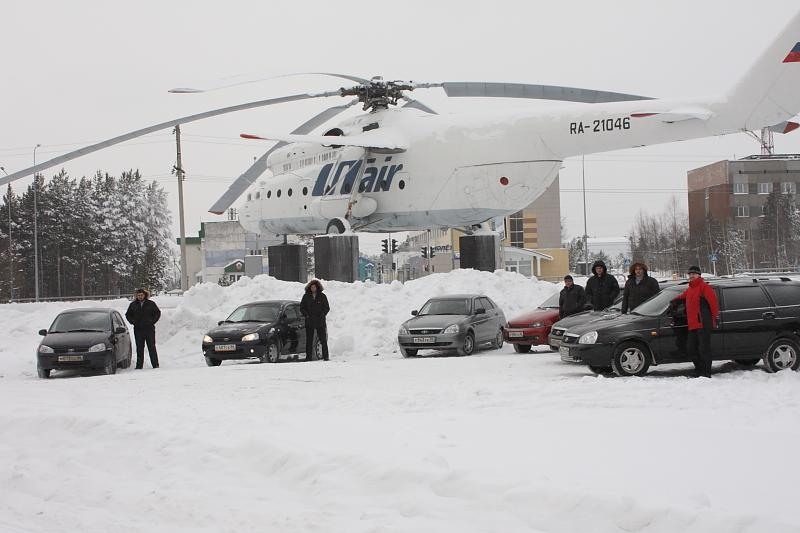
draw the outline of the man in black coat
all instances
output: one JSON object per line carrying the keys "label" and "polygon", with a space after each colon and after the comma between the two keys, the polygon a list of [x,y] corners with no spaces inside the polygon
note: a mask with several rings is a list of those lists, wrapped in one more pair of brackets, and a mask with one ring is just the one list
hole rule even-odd
{"label": "man in black coat", "polygon": [[329,360],[329,356],[327,340],[326,316],[330,309],[328,301],[326,296],[323,292],[323,288],[319,280],[313,279],[306,285],[304,294],[301,301],[301,312],[305,318],[306,326],[306,360],[309,361],[313,360],[314,347],[314,332],[316,331],[317,337],[320,341],[322,346],[322,356],[323,360]]}
{"label": "man in black coat", "polygon": [[589,278],[586,284],[585,291],[587,301],[592,304],[594,310],[602,310],[610,306],[619,294],[620,290],[619,285],[615,277],[608,274],[606,266],[603,261],[599,260],[594,262],[592,268],[593,276]]}
{"label": "man in black coat", "polygon": [[636,262],[630,268],[629,275],[624,288],[621,312],[624,314],[632,311],[642,303],[659,292],[660,288],[657,280],[649,276],[646,265],[640,262]]}
{"label": "man in black coat", "polygon": [[151,362],[152,368],[159,368],[159,363],[156,349],[155,334],[155,324],[160,318],[161,312],[157,305],[153,301],[149,299],[149,293],[144,289],[140,288],[135,291],[135,299],[130,304],[126,313],[126,318],[134,327],[134,333],[137,355],[136,364],[135,369],[142,369],[144,361],[144,349],[146,344]]}
{"label": "man in black coat", "polygon": [[584,311],[586,300],[584,288],[575,284],[571,275],[564,276],[564,288],[560,291],[559,304],[559,319]]}

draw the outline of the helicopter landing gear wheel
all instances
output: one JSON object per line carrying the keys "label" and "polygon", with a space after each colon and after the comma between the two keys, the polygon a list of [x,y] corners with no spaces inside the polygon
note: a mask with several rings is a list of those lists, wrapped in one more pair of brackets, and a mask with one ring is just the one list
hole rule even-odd
{"label": "helicopter landing gear wheel", "polygon": [[343,234],[350,231],[351,227],[349,223],[346,219],[337,217],[329,221],[326,232],[328,234]]}

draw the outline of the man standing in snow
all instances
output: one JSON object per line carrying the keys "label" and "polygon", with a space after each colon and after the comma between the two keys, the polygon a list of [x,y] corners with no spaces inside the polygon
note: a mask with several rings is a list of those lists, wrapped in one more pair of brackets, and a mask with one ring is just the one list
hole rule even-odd
{"label": "man standing in snow", "polygon": [[326,296],[323,292],[323,288],[319,280],[313,279],[306,285],[304,294],[300,304],[301,312],[305,318],[306,334],[306,360],[311,362],[315,350],[314,333],[316,331],[317,337],[321,343],[323,360],[329,360],[329,356],[327,340],[327,335],[326,316],[330,309],[328,301]]}
{"label": "man standing in snow", "polygon": [[602,310],[610,306],[619,294],[620,290],[619,285],[615,277],[607,273],[607,267],[603,261],[599,260],[594,262],[592,269],[593,276],[588,279],[585,286],[585,293],[588,302],[592,304],[594,310]]}
{"label": "man standing in snow", "polygon": [[584,311],[586,299],[584,288],[575,284],[571,275],[566,275],[564,278],[564,288],[560,291],[559,302],[559,319]]}
{"label": "man standing in snow", "polygon": [[696,266],[691,266],[688,271],[689,279],[689,287],[672,301],[685,300],[688,328],[688,336],[687,351],[694,363],[697,376],[710,378],[712,364],[711,341],[711,330],[716,327],[719,314],[719,307],[716,292],[702,277],[700,268]]}
{"label": "man standing in snow", "polygon": [[157,305],[153,301],[149,299],[149,294],[145,289],[141,288],[135,291],[135,299],[131,303],[126,313],[126,318],[134,327],[134,333],[137,355],[136,364],[135,369],[142,369],[144,361],[144,349],[146,343],[151,363],[153,368],[159,368],[159,363],[156,349],[155,334],[155,324],[160,318],[161,312]]}
{"label": "man standing in snow", "polygon": [[629,276],[624,288],[621,312],[625,314],[633,310],[639,305],[660,291],[658,281],[654,278],[648,275],[647,267],[644,263],[636,262],[631,267],[629,271]]}

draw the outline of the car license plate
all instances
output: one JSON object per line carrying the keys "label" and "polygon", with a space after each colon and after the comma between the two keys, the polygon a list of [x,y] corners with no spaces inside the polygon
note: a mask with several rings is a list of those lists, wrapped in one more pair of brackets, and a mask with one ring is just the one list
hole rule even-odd
{"label": "car license plate", "polygon": [[214,351],[235,351],[236,349],[236,345],[234,344],[221,344],[219,345],[215,345],[214,349],[216,350]]}
{"label": "car license plate", "polygon": [[66,362],[83,361],[83,355],[64,355],[62,356],[58,356],[58,361],[61,362]]}
{"label": "car license plate", "polygon": [[523,333],[524,332],[520,331],[509,330],[508,334],[509,336],[509,338],[518,338],[523,337]]}
{"label": "car license plate", "polygon": [[434,343],[435,341],[435,337],[413,337],[413,342],[416,343]]}
{"label": "car license plate", "polygon": [[559,349],[559,353],[562,358],[570,358],[570,352],[569,347],[563,346],[562,345]]}

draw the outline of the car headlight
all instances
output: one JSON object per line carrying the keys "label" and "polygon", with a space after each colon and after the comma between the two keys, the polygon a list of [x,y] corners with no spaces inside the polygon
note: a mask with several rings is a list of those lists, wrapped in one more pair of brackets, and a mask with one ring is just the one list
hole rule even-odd
{"label": "car headlight", "polygon": [[252,333],[246,335],[242,337],[242,341],[245,342],[249,342],[259,340],[259,337],[260,338],[258,333]]}
{"label": "car headlight", "polygon": [[401,325],[398,332],[398,335],[408,335],[409,333],[407,329],[404,325]]}
{"label": "car headlight", "polygon": [[593,344],[597,341],[598,335],[597,331],[591,331],[580,336],[578,340],[578,344]]}
{"label": "car headlight", "polygon": [[38,348],[39,353],[54,353],[54,350],[50,347],[46,345],[40,345],[39,350]]}
{"label": "car headlight", "polygon": [[444,329],[442,333],[445,334],[454,334],[459,332],[459,325],[457,324],[453,324]]}
{"label": "car headlight", "polygon": [[99,352],[106,351],[107,349],[106,344],[104,343],[99,343],[90,347],[88,351],[91,352]]}
{"label": "car headlight", "polygon": [[533,322],[529,327],[534,328],[544,327],[544,323],[540,322]]}
{"label": "car headlight", "polygon": [[203,338],[203,343],[213,343],[213,338],[208,335],[204,335]]}

